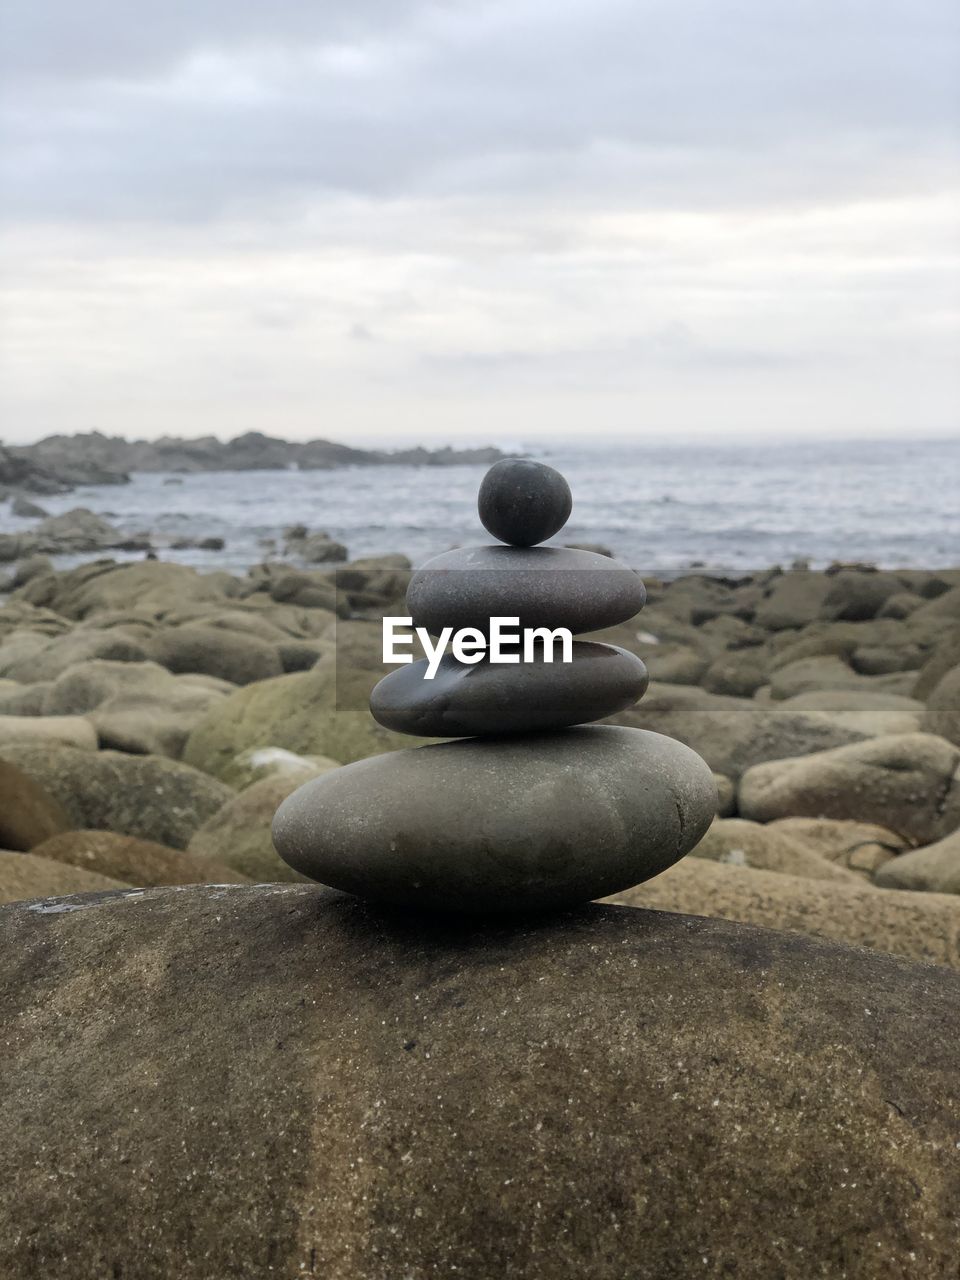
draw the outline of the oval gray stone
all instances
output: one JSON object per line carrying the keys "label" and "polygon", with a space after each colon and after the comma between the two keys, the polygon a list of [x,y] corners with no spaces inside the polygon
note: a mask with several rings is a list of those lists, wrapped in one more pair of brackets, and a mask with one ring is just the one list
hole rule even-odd
{"label": "oval gray stone", "polygon": [[572,509],[572,495],[566,479],[555,469],[545,464],[527,459],[504,459],[492,466],[483,479],[478,496],[478,510],[481,522],[490,534],[504,542],[516,546],[527,547],[542,542],[556,534],[566,524]]}
{"label": "oval gray stone", "polygon": [[464,664],[450,654],[444,655],[433,679],[425,679],[428,664],[425,659],[396,669],[377,684],[370,696],[370,710],[379,723],[397,732],[429,737],[454,737],[538,731],[562,728],[605,718],[634,704],[647,689],[648,675],[644,663],[632,653],[615,646],[578,640],[571,645],[572,662],[559,661],[559,646],[552,663],[540,661],[497,665],[484,658],[479,664]]}
{"label": "oval gray stone", "polygon": [[614,726],[589,726],[540,735],[466,740],[398,751],[352,763],[305,784],[281,805],[273,822],[273,838],[280,856],[298,871],[325,884],[373,900],[397,905],[472,914],[524,913],[555,909],[612,894],[658,874],[696,846],[716,812],[717,792],[709,767],[686,746],[654,733]]}
{"label": "oval gray stone", "polygon": [[647,593],[637,572],[612,558],[581,550],[541,547],[523,548],[490,545],[452,550],[428,561],[412,576],[405,601],[415,626],[425,626],[432,635],[439,635],[444,627],[474,627],[488,634],[490,617],[518,617],[520,627],[565,627],[575,633],[597,630],[628,620],[642,609]]}

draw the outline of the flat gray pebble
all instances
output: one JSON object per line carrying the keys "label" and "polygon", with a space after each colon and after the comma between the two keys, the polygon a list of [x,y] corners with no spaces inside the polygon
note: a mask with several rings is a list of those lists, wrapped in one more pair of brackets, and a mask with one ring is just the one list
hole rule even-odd
{"label": "flat gray pebble", "polygon": [[370,709],[380,724],[398,732],[429,737],[453,737],[550,730],[603,719],[634,704],[645,692],[648,682],[647,668],[639,658],[620,647],[576,640],[572,645],[572,662],[560,662],[558,650],[554,661],[495,665],[486,658],[474,665],[463,664],[450,654],[445,655],[432,679],[425,679],[428,666],[426,659],[397,668],[379,682],[371,694]]}
{"label": "flat gray pebble", "polygon": [[411,578],[406,597],[408,611],[416,625],[425,626],[432,635],[439,635],[443,627],[474,627],[487,634],[491,617],[518,617],[520,627],[567,627],[573,634],[598,630],[628,620],[642,609],[646,596],[642,580],[634,570],[616,560],[592,552],[562,548],[519,548],[490,545],[452,550],[426,562]]}

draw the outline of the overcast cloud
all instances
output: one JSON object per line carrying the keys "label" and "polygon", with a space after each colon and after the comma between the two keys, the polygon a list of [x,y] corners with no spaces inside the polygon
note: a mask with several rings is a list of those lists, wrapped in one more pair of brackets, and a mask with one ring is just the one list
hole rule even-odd
{"label": "overcast cloud", "polygon": [[11,0],[0,23],[0,215],[3,225],[0,391],[6,439],[93,428],[133,435],[261,430],[298,437],[519,440],[550,433],[956,434],[960,429],[960,170],[960,18],[954,0],[592,0],[350,1],[175,0],[155,7],[113,0]]}

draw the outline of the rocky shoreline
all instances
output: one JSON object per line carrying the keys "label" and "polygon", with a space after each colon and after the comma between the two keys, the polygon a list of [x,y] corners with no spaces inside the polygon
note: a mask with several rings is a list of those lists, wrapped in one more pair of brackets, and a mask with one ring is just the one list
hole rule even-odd
{"label": "rocky shoreline", "polygon": [[415,466],[490,465],[505,456],[495,446],[459,450],[446,446],[434,449],[420,447],[390,451],[361,449],[322,439],[296,443],[253,431],[224,442],[213,436],[196,438],[164,437],[149,441],[109,436],[96,431],[71,435],[54,435],[27,446],[0,445],[0,492],[46,494],[65,493],[80,485],[128,484],[132,473],[147,472],[195,473],[270,470],[327,470],[347,466],[411,465]]}
{"label": "rocky shoreline", "polygon": [[[97,559],[60,571],[42,558],[17,563],[0,615],[0,1005],[5,1013],[4,1083],[10,1134],[1,1151],[0,1272],[31,1280],[55,1274],[174,1277],[439,1274],[545,1276],[785,1275],[944,1276],[956,1259],[958,1077],[954,1051],[960,1016],[960,570],[879,572],[863,566],[647,581],[644,612],[578,642],[617,647],[650,668],[647,695],[598,727],[555,730],[569,784],[514,768],[497,740],[429,748],[414,784],[388,785],[412,741],[372,719],[367,700],[382,675],[381,616],[404,613],[411,566],[402,556],[309,565],[294,551],[243,573],[205,572],[167,561]],[[611,831],[646,840],[654,795],[667,799],[653,841],[671,836],[670,861],[708,828],[689,856],[603,902],[505,924],[498,912],[456,918],[380,908],[309,882],[275,852],[270,827],[279,806],[304,785],[349,809],[355,841],[430,834],[441,857],[492,822],[508,879],[534,854],[543,866],[560,851],[592,870]],[[604,777],[577,769],[575,734],[659,741],[660,747],[632,765],[620,749]],[[710,806],[691,819],[665,738],[698,752]],[[466,773],[432,777],[428,763],[466,747]],[[494,814],[462,802],[481,771]],[[335,820],[309,829],[340,848]],[[342,790],[369,766],[379,783]],[[743,1187],[762,1215],[743,1215]]]}
{"label": "rocky shoreline", "polygon": [[[13,504],[14,515],[39,521],[30,528],[18,533],[0,533],[0,563],[18,562],[16,570],[6,582],[0,581],[0,594],[14,589],[53,566],[47,557],[111,551],[142,552],[150,559],[156,559],[167,551],[200,550],[215,553],[226,549],[225,539],[213,536],[194,538],[161,536],[149,530],[123,531],[87,508],[74,508],[57,516],[50,516],[40,507],[17,498]],[[286,527],[283,536],[283,552],[301,565],[347,561],[347,548],[323,531],[311,531],[302,524]],[[275,548],[273,539],[264,544]]]}
{"label": "rocky shoreline", "polygon": [[[365,702],[380,676],[381,616],[402,612],[410,565],[396,556],[312,568],[284,561],[262,562],[242,577],[155,560],[121,564],[105,558],[57,572],[43,558],[19,565],[0,611],[0,758],[4,772],[0,896],[5,900],[110,887],[204,880],[215,864],[256,880],[296,879],[273,851],[268,824],[279,802],[307,777],[410,742],[373,721]],[[719,785],[720,815],[692,859],[616,899],[770,923],[960,967],[960,570],[895,572],[838,566],[828,572],[770,570],[737,580],[690,575],[669,582],[647,579],[649,602],[638,618],[592,635],[642,658],[652,679],[644,701],[606,721],[663,733],[691,747],[707,760]]]}

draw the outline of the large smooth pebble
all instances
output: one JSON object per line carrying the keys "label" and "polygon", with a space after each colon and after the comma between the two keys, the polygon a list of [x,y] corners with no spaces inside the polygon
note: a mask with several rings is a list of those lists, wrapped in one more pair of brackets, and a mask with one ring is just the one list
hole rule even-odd
{"label": "large smooth pebble", "polygon": [[456,630],[472,626],[487,634],[491,617],[519,617],[521,627],[565,627],[575,633],[597,630],[628,620],[642,609],[647,593],[637,572],[611,558],[587,551],[544,547],[522,548],[491,545],[453,550],[429,560],[411,577],[405,601],[415,626],[424,626],[435,636],[447,625]]}
{"label": "large smooth pebble", "polygon": [[694,847],[706,831],[716,811],[717,793],[710,769],[693,751],[675,740],[647,731],[611,726],[589,726],[548,734],[442,743],[373,757],[342,767],[305,784],[281,805],[273,822],[273,838],[280,856],[299,872],[332,887],[384,903],[471,914],[519,913],[555,909],[612,894],[660,873]]}
{"label": "large smooth pebble", "polygon": [[647,689],[648,675],[644,663],[632,653],[615,646],[577,640],[571,645],[572,662],[560,662],[559,646],[553,662],[538,661],[514,664],[495,664],[486,659],[474,665],[463,664],[450,654],[444,655],[433,679],[425,679],[428,664],[425,659],[396,669],[379,682],[370,696],[370,708],[377,722],[394,731],[422,736],[451,737],[538,731],[561,728],[602,719],[635,704]]}
{"label": "large smooth pebble", "polygon": [[478,497],[478,511],[482,525],[495,537],[508,544],[526,547],[542,542],[556,534],[568,520],[572,509],[572,495],[566,479],[555,469],[543,463],[525,459],[504,459],[490,467],[481,484]]}

